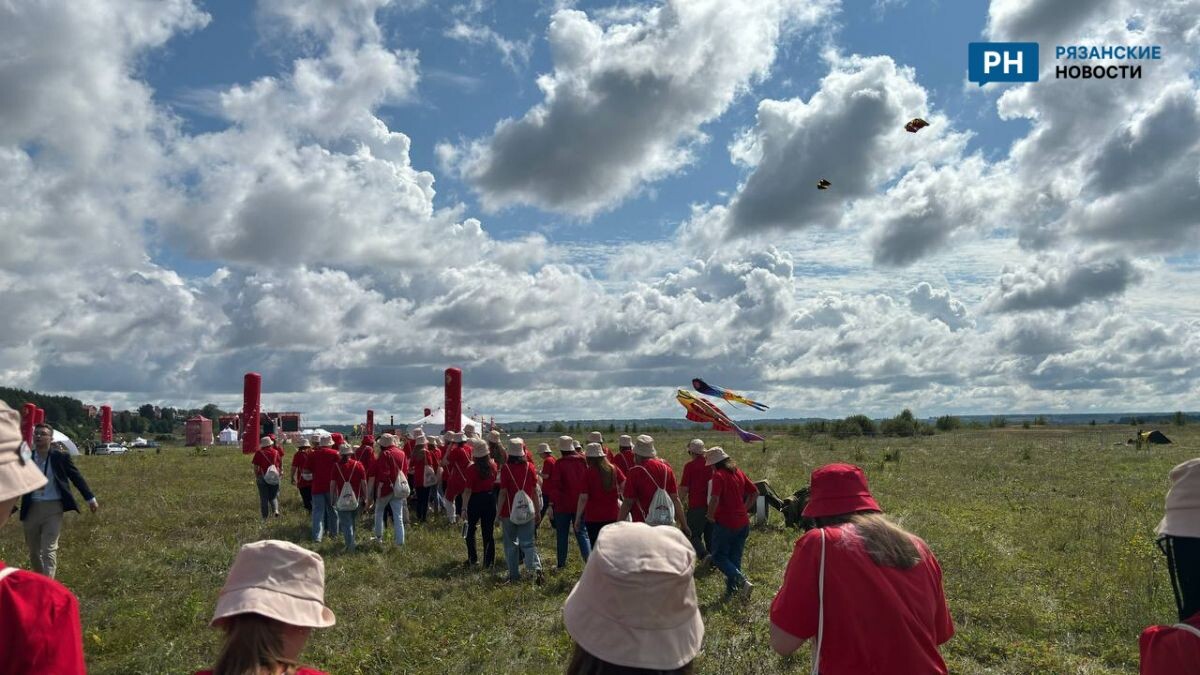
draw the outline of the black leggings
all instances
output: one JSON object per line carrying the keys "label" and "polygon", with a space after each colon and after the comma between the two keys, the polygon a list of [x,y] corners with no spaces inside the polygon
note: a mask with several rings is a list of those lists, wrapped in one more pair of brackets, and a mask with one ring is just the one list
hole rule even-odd
{"label": "black leggings", "polygon": [[495,562],[494,526],[496,516],[496,502],[490,493],[473,493],[468,501],[467,510],[468,525],[466,535],[466,544],[469,562],[474,563],[478,561],[475,536],[476,526],[480,525],[483,547],[483,566],[491,568]]}
{"label": "black leggings", "polygon": [[617,521],[590,521],[585,523],[586,528],[591,545],[594,548],[596,544],[601,528]]}
{"label": "black leggings", "polygon": [[311,487],[307,486],[298,488],[302,501],[304,507],[307,512],[311,513],[312,508],[311,497]]}
{"label": "black leggings", "polygon": [[426,522],[429,506],[429,501],[431,490],[435,490],[437,487],[426,487],[422,486],[417,488],[416,493],[416,501],[415,505],[416,519],[419,522]]}

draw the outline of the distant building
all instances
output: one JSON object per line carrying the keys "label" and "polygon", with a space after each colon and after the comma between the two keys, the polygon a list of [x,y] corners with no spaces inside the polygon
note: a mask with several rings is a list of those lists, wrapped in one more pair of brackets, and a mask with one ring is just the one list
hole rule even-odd
{"label": "distant building", "polygon": [[185,425],[185,446],[205,446],[213,444],[213,430],[212,421],[200,415],[197,415],[186,420]]}

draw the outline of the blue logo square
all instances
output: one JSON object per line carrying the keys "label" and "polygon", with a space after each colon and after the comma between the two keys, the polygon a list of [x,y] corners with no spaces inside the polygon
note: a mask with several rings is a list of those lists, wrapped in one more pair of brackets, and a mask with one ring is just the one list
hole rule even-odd
{"label": "blue logo square", "polygon": [[1039,66],[1039,45],[1035,42],[974,42],[968,44],[968,80],[982,85],[991,82],[1038,82]]}

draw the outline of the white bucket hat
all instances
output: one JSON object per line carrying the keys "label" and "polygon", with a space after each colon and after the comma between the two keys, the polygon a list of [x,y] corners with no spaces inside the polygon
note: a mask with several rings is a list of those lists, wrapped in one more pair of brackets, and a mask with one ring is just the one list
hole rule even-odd
{"label": "white bucket hat", "polygon": [[618,448],[632,448],[634,444],[632,437],[628,435],[620,435],[618,441]]}
{"label": "white bucket hat", "polygon": [[665,671],[679,668],[695,660],[703,642],[704,626],[697,600],[693,576],[694,550],[686,537],[676,528],[654,527],[645,524],[620,521],[606,526],[590,556],[579,580],[564,603],[563,615],[568,634],[586,651],[599,659],[621,666]]}
{"label": "white bucket hat", "polygon": [[517,437],[509,438],[507,453],[508,456],[519,457],[523,457],[525,448],[524,441],[522,438]]}
{"label": "white bucket hat", "polygon": [[553,451],[548,443],[539,443],[538,450],[540,454],[552,454]]}
{"label": "white bucket hat", "polygon": [[729,458],[729,456],[720,446],[715,446],[705,451],[704,454],[705,462],[706,466],[713,466],[722,461]]}
{"label": "white bucket hat", "polygon": [[322,628],[334,625],[336,616],[324,603],[324,566],[321,556],[290,542],[274,540],[265,540],[242,545],[230,569],[224,586],[220,592],[211,624],[214,628],[225,619],[242,613],[254,613],[294,626],[314,628]]}
{"label": "white bucket hat", "polygon": [[687,453],[694,455],[703,455],[705,452],[705,446],[703,440],[697,438],[690,441],[687,446]]}
{"label": "white bucket hat", "polygon": [[338,450],[340,455],[349,455],[353,454],[354,448],[348,443],[343,443]]}
{"label": "white bucket hat", "polygon": [[561,452],[570,452],[575,450],[574,439],[570,436],[562,435],[557,440],[557,449]]}
{"label": "white bucket hat", "polygon": [[0,400],[0,501],[7,500],[33,491],[45,486],[48,480],[34,462],[31,449],[23,440],[20,428],[20,414]]}
{"label": "white bucket hat", "polygon": [[488,443],[479,438],[471,438],[468,442],[472,449],[471,454],[472,458],[480,458],[489,456]]}
{"label": "white bucket hat", "polygon": [[260,439],[260,448],[273,447],[274,441],[270,438],[265,436]]}
{"label": "white bucket hat", "polygon": [[651,436],[643,434],[638,436],[634,445],[634,454],[648,458],[652,458],[658,456],[654,444],[654,440]]}
{"label": "white bucket hat", "polygon": [[1166,497],[1165,514],[1156,530],[1156,534],[1183,537],[1200,538],[1200,458],[1194,458],[1175,466],[1169,473],[1170,486]]}
{"label": "white bucket hat", "polygon": [[394,446],[396,439],[393,435],[389,434],[383,434],[380,438],[378,442],[381,447],[385,448]]}
{"label": "white bucket hat", "polygon": [[603,437],[601,431],[591,431],[588,435],[587,439],[589,443],[603,443]]}
{"label": "white bucket hat", "polygon": [[596,458],[605,457],[603,446],[599,443],[592,442],[586,446],[585,455],[586,458]]}

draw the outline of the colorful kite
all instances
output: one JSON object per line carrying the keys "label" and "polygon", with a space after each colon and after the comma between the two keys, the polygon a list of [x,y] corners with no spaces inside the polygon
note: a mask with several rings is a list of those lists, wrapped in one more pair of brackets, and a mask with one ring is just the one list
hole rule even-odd
{"label": "colorful kite", "polygon": [[827,190],[831,187],[832,183],[828,180],[821,178],[817,183],[817,189],[822,190]]}
{"label": "colorful kite", "polygon": [[719,397],[732,403],[740,403],[764,412],[769,406],[746,398],[730,390],[720,387],[716,387],[708,384],[698,378],[692,379],[692,385],[695,390],[699,392],[710,396]]}
{"label": "colorful kite", "polygon": [[904,125],[905,130],[910,133],[916,133],[921,129],[929,126],[929,123],[925,120],[921,118],[914,118]]}
{"label": "colorful kite", "polygon": [[727,415],[711,402],[680,388],[677,392],[676,398],[686,411],[686,418],[691,421],[711,424],[714,431],[735,432],[743,442],[766,441],[763,437],[740,428]]}

